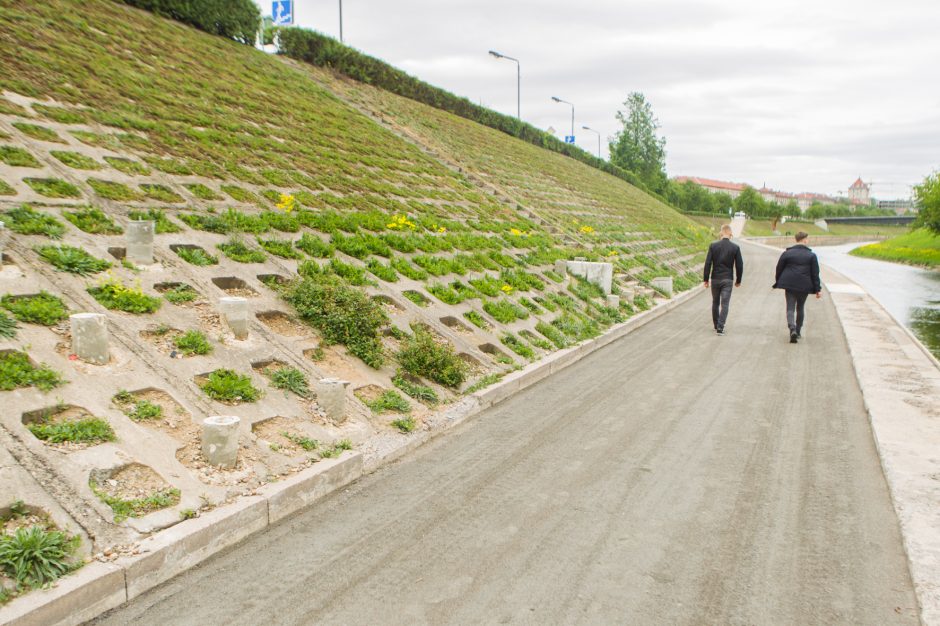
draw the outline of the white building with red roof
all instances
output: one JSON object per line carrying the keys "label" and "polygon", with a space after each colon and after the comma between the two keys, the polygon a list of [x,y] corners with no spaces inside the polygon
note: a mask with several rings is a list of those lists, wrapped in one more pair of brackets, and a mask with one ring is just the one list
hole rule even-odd
{"label": "white building with red roof", "polygon": [[860,176],[848,189],[848,197],[851,204],[858,205],[871,205],[870,189],[870,185],[863,182]]}

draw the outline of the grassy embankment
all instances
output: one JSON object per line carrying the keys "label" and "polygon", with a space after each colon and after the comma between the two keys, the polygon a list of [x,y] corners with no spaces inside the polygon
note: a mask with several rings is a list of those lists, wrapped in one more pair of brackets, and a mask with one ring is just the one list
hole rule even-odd
{"label": "grassy embankment", "polygon": [[918,229],[899,236],[894,237],[885,241],[860,247],[853,250],[851,254],[858,256],[908,264],[925,266],[933,268],[940,268],[940,235],[933,234],[925,229]]}

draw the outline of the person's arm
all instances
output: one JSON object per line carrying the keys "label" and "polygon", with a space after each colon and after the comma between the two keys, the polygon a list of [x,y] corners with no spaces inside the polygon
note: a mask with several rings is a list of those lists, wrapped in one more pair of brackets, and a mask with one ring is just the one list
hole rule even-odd
{"label": "person's arm", "polygon": [[740,248],[737,248],[734,261],[736,274],[737,279],[735,285],[739,287],[742,281],[743,271],[743,257]]}
{"label": "person's arm", "polygon": [[707,287],[709,283],[713,260],[713,247],[709,246],[705,262],[704,269],[704,279],[703,277],[704,285]]}
{"label": "person's arm", "polygon": [[786,251],[780,257],[776,266],[775,277],[775,286],[778,281],[787,263],[786,256]]}
{"label": "person's arm", "polygon": [[818,259],[814,253],[812,256],[812,276],[814,291],[816,295],[817,299],[821,298],[821,288],[820,271]]}

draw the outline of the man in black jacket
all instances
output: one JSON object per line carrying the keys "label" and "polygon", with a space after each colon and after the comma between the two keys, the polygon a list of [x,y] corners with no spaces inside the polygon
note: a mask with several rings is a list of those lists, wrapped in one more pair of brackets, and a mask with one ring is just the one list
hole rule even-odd
{"label": "man in black jacket", "polygon": [[821,286],[819,265],[817,257],[807,245],[808,234],[802,231],[795,234],[796,245],[786,249],[777,262],[774,287],[784,289],[786,298],[786,312],[787,322],[790,333],[790,343],[796,344],[800,338],[804,319],[804,305],[809,294],[814,292],[817,299],[821,299]]}
{"label": "man in black jacket", "polygon": [[711,285],[713,299],[712,304],[712,315],[714,328],[719,335],[723,335],[729,307],[732,290],[732,282],[738,288],[741,284],[743,269],[743,260],[739,246],[731,242],[732,232],[730,225],[725,224],[721,228],[719,240],[711,244],[707,253],[704,269],[704,287]]}

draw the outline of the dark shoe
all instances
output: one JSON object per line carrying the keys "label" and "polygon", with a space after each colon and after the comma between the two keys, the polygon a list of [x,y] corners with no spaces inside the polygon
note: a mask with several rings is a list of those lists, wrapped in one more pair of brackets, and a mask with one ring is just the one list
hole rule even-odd
{"label": "dark shoe", "polygon": [[795,345],[798,341],[799,335],[796,331],[791,331],[790,334],[790,343]]}
{"label": "dark shoe", "polygon": [[722,328],[717,328],[716,331],[718,335],[723,336],[724,334],[724,329]]}
{"label": "dark shoe", "polygon": [[802,337],[801,332],[802,331],[798,330],[796,332],[797,339],[801,339]]}

